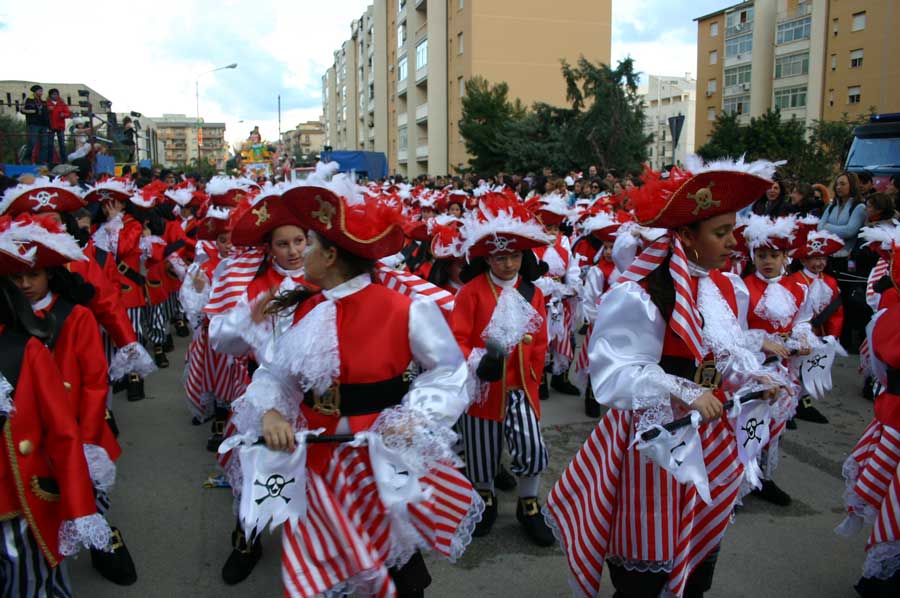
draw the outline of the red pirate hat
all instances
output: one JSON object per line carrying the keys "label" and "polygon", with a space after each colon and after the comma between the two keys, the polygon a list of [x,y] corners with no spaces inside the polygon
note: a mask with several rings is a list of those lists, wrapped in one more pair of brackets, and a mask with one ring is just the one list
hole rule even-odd
{"label": "red pirate hat", "polygon": [[300,186],[286,190],[282,196],[282,201],[299,221],[304,229],[311,230],[355,256],[373,260],[397,253],[403,246],[404,236],[402,228],[401,204],[397,201],[371,196],[344,174],[338,174],[329,182],[321,181],[321,186]]}
{"label": "red pirate hat", "polygon": [[292,225],[303,228],[300,220],[287,208],[282,200],[281,188],[271,185],[267,185],[260,194],[249,200],[245,200],[236,208],[232,218],[233,225],[232,236],[232,242],[239,246],[255,246],[264,244],[268,235],[279,226]]}
{"label": "red pirate hat", "polygon": [[468,199],[469,201],[469,195],[465,191],[459,190],[452,190],[447,194],[446,203],[446,210],[452,205],[458,205],[464,211],[466,210]]}
{"label": "red pirate hat", "polygon": [[583,220],[580,222],[578,227],[582,234],[590,234],[603,241],[610,241],[614,240],[618,230],[626,222],[632,222],[633,218],[629,213],[622,211],[614,212],[600,205],[596,205],[585,212]]}
{"label": "red pirate hat", "polygon": [[873,250],[890,264],[890,274],[895,286],[900,290],[900,227],[892,226],[870,226],[861,228],[859,236],[866,241],[866,246]]}
{"label": "red pirate hat", "polygon": [[443,223],[435,222],[432,227],[431,254],[437,259],[462,259],[464,255],[462,249],[462,245],[463,241],[461,231],[463,221],[454,219]]}
{"label": "red pirate hat", "polygon": [[87,202],[97,202],[101,203],[112,200],[127,201],[131,198],[135,191],[134,185],[130,179],[126,178],[106,178],[88,189],[84,197]]}
{"label": "red pirate hat", "polygon": [[210,205],[206,210],[204,216],[199,220],[197,230],[197,240],[215,241],[219,235],[232,230],[231,209]]}
{"label": "red pirate hat", "polygon": [[771,179],[778,164],[763,160],[752,162],[722,160],[703,165],[697,157],[689,157],[687,172],[674,167],[666,179],[659,173],[646,169],[643,178],[645,184],[628,192],[632,200],[636,220],[643,225],[670,229],[674,229],[723,214],[736,212],[759,198],[772,184]]}
{"label": "red pirate hat", "polygon": [[205,199],[205,195],[197,191],[193,180],[189,179],[180,183],[164,192],[165,198],[173,202],[181,208],[191,207],[192,208],[199,208]]}
{"label": "red pirate hat", "polygon": [[256,192],[260,188],[251,179],[238,179],[221,175],[212,177],[206,185],[205,190],[212,205],[223,207],[233,208],[237,206],[242,199]]}
{"label": "red pirate hat", "polygon": [[7,214],[11,216],[27,213],[66,212],[72,212],[87,205],[85,201],[81,196],[80,189],[58,179],[51,181],[46,178],[38,178],[34,183],[29,185],[19,184],[5,191],[0,202],[0,214]]}
{"label": "red pirate hat", "polygon": [[464,226],[462,251],[468,258],[501,253],[509,253],[521,251],[552,243],[554,238],[543,231],[543,227],[522,203],[513,200],[501,193],[489,192],[481,196],[478,209],[467,214]]}
{"label": "red pirate hat", "polygon": [[8,230],[11,240],[23,246],[19,252],[19,256],[30,255],[32,259],[20,262],[18,272],[60,266],[72,261],[83,261],[87,259],[76,241],[52,215],[42,214],[33,216],[29,214],[21,214],[13,220]]}
{"label": "red pirate hat", "polygon": [[430,219],[428,220],[407,220],[401,225],[405,236],[414,241],[425,242],[430,241],[429,222],[434,219]]}
{"label": "red pirate hat", "polygon": [[568,204],[568,198],[556,193],[552,193],[542,196],[537,196],[528,204],[529,208],[535,215],[541,223],[546,226],[559,225],[564,221],[572,217],[573,213]]}
{"label": "red pirate hat", "polygon": [[36,251],[34,247],[29,248],[21,239],[21,235],[14,230],[13,220],[9,215],[5,215],[0,218],[0,275],[16,273],[32,269],[35,261]]}
{"label": "red pirate hat", "polygon": [[161,200],[168,189],[168,185],[163,181],[159,180],[155,180],[143,187],[129,198],[130,202],[139,208],[146,210],[154,208]]}
{"label": "red pirate hat", "polygon": [[826,257],[831,255],[842,249],[845,245],[843,240],[835,234],[826,231],[802,229],[797,237],[795,244],[795,250],[793,257],[800,259],[815,257]]}
{"label": "red pirate hat", "polygon": [[784,251],[794,250],[797,227],[797,219],[793,216],[774,218],[752,214],[748,217],[743,233],[748,253],[752,254],[755,250],[764,247]]}

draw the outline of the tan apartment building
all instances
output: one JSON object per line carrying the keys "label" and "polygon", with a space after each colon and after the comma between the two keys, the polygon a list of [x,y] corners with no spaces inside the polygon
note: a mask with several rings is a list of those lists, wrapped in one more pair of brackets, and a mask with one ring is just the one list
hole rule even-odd
{"label": "tan apartment building", "polygon": [[707,141],[719,112],[737,113],[742,124],[776,106],[785,118],[796,117],[810,124],[815,120],[840,118],[842,113],[859,114],[873,107],[882,112],[900,111],[900,45],[895,34],[900,21],[900,8],[894,0],[755,0],[737,4],[698,18],[697,109],[695,120],[695,138],[698,146]]}
{"label": "tan apartment building", "polygon": [[298,124],[295,128],[283,133],[282,138],[285,150],[291,155],[301,159],[321,153],[325,144],[326,138],[325,129],[322,121],[306,121],[308,122]]}
{"label": "tan apartment building", "polygon": [[207,123],[200,118],[202,137],[198,146],[198,131],[196,118],[181,114],[163,114],[162,117],[150,118],[156,131],[157,138],[164,143],[164,155],[159,157],[165,167],[184,167],[197,158],[214,166],[219,170],[223,170],[228,156],[228,149],[224,136],[226,127],[224,123]]}
{"label": "tan apartment building", "polygon": [[[357,143],[354,147],[338,134],[340,118],[330,116],[340,109],[340,83],[330,95],[329,72],[323,78],[323,98],[327,143],[337,149],[370,149],[387,152],[390,171],[412,178],[421,174],[447,174],[468,160],[458,129],[465,82],[477,74],[494,83],[508,82],[511,98],[519,98],[528,106],[536,100],[562,106],[565,102],[565,88],[560,70],[560,60],[577,61],[582,54],[593,61],[609,62],[611,51],[611,0],[569,0],[564,11],[544,0],[376,0],[351,28],[351,41],[355,43],[359,90]],[[340,69],[337,52],[333,69]],[[381,101],[386,101],[386,110],[380,110]],[[386,84],[382,93],[381,74]]]}
{"label": "tan apartment building", "polygon": [[336,99],[337,90],[336,83],[336,72],[334,66],[331,66],[322,77],[322,94],[323,116],[323,125],[325,137],[324,146],[330,147],[334,147],[336,141],[337,115],[338,103]]}
{"label": "tan apartment building", "polygon": [[[648,161],[651,168],[659,170],[670,164],[683,165],[686,156],[695,152],[694,141],[695,128],[693,122],[696,110],[696,80],[687,72],[684,77],[649,75],[639,91],[639,97],[642,103],[645,117],[644,126],[644,134],[654,136],[648,145]],[[673,133],[672,120],[681,118],[681,127],[676,145]]]}

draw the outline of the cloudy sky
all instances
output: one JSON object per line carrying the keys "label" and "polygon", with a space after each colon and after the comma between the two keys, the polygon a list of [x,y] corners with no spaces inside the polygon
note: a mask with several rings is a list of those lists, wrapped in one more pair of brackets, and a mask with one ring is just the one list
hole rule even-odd
{"label": "cloudy sky", "polygon": [[[200,80],[200,114],[207,120],[227,123],[227,138],[233,142],[246,138],[249,129],[258,124],[266,139],[277,138],[277,95],[282,99],[282,131],[293,127],[299,122],[316,119],[321,112],[321,75],[333,60],[332,51],[349,36],[349,23],[363,13],[370,0],[202,0],[156,0],[152,2],[93,0],[88,12],[81,12],[78,3],[44,0],[37,2],[0,3],[0,55],[5,56],[1,77],[46,82],[83,82],[109,98],[117,112],[134,110],[153,117],[165,113],[195,114],[195,81]],[[641,72],[675,76],[696,71],[696,27],[692,19],[732,3],[721,0],[692,0],[690,7],[668,0],[613,0],[613,61],[631,54]],[[204,74],[200,73],[235,62],[239,68]],[[556,0],[562,11],[566,0]]]}

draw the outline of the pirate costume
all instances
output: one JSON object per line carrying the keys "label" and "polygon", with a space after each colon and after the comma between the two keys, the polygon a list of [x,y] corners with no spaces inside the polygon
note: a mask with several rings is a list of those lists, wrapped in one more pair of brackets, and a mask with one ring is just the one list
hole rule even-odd
{"label": "pirate costume", "polygon": [[[274,409],[298,429],[324,429],[325,434],[356,434],[356,441],[348,444],[313,444],[307,450],[305,517],[295,524],[286,521],[283,528],[282,578],[286,597],[305,598],[346,594],[407,597],[422,596],[431,579],[419,552],[430,548],[453,560],[463,553],[483,506],[468,482],[455,468],[450,427],[465,408],[466,364],[436,303],[408,297],[372,281],[366,272],[309,298],[296,308],[293,328],[267,345],[266,355],[244,397],[234,404],[237,429],[255,439],[260,434],[263,415]],[[403,240],[399,209],[364,194],[343,175],[338,175],[324,187],[306,186],[286,190],[281,199],[295,217],[319,238],[360,260],[375,260],[398,251]],[[398,497],[381,483],[385,450],[403,462],[405,496]],[[414,362],[420,370],[412,382],[406,373]]]}
{"label": "pirate costume", "polygon": [[[655,597],[663,593],[699,597],[710,588],[718,549],[736,502],[744,472],[733,425],[724,417],[702,424],[696,415],[676,434],[660,427],[686,412],[692,402],[708,391],[724,404],[727,391],[735,391],[762,374],[761,335],[747,333],[748,291],[738,277],[715,270],[708,271],[689,261],[675,229],[738,210],[768,189],[775,165],[767,162],[703,165],[695,161],[687,172],[674,167],[667,179],[647,171],[644,185],[631,193],[638,224],[666,228],[668,232],[647,246],[600,301],[589,347],[591,384],[597,401],[610,408],[548,496],[545,515],[564,548],[576,596],[597,596],[605,560],[618,597]],[[643,436],[652,429],[658,440],[676,440],[660,447]],[[673,297],[661,301],[658,286],[674,290]]]}

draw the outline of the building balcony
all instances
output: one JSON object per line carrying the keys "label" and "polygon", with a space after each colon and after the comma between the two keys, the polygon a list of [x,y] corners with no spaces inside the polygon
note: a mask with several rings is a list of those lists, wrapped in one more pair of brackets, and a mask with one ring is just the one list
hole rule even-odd
{"label": "building balcony", "polygon": [[404,163],[406,163],[408,159],[408,150],[406,149],[399,149],[398,152],[398,161]]}
{"label": "building balcony", "polygon": [[777,23],[781,23],[808,16],[812,14],[812,7],[811,3],[803,3],[796,6],[794,10],[779,12],[777,15]]}
{"label": "building balcony", "polygon": [[416,156],[417,160],[423,160],[428,158],[429,153],[427,144],[417,146],[416,151]]}
{"label": "building balcony", "polygon": [[428,72],[427,65],[416,70],[416,85],[422,85],[427,83]]}
{"label": "building balcony", "polygon": [[751,88],[751,83],[740,83],[723,88],[723,96],[732,96],[744,94],[750,92]]}
{"label": "building balcony", "polygon": [[407,93],[407,80],[405,79],[403,80],[398,82],[397,93],[398,96],[405,96]]}
{"label": "building balcony", "polygon": [[427,23],[428,22],[424,23],[416,29],[413,39],[414,39],[414,46],[418,44],[421,40],[425,38],[427,33]]}
{"label": "building balcony", "polygon": [[374,114],[375,110],[375,100],[374,98],[369,100],[367,108],[367,112],[370,114]]}
{"label": "building balcony", "polygon": [[749,52],[741,53],[725,58],[724,68],[729,68],[741,64],[745,64],[751,62],[752,58],[752,51]]}
{"label": "building balcony", "polygon": [[427,0],[415,0],[415,6],[416,10],[427,11]]}
{"label": "building balcony", "polygon": [[424,102],[424,104],[417,106],[415,112],[416,122],[419,123],[427,122],[428,118],[428,104]]}
{"label": "building balcony", "polygon": [[726,27],[725,38],[748,33],[753,31],[753,21],[748,21],[741,23],[737,23],[730,27]]}
{"label": "building balcony", "polygon": [[376,128],[372,127],[368,129],[368,133],[367,137],[368,141],[373,141],[375,138],[375,129]]}
{"label": "building balcony", "polygon": [[369,70],[367,81],[369,84],[373,84],[375,80],[374,70]]}
{"label": "building balcony", "polygon": [[406,126],[408,122],[408,116],[405,110],[397,114],[397,126],[400,127]]}

